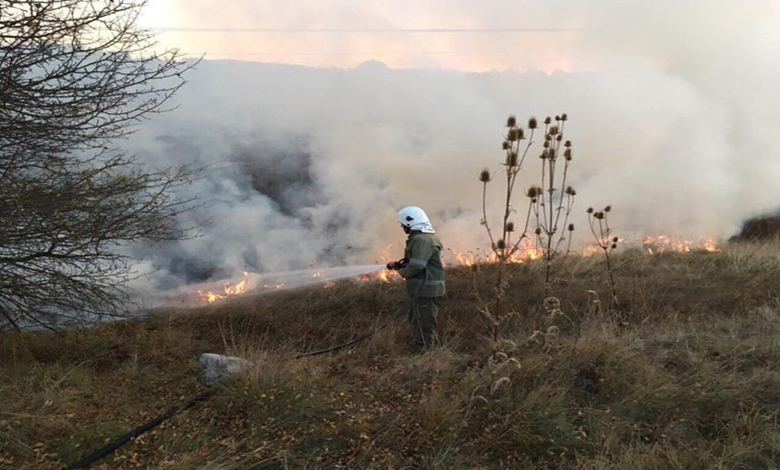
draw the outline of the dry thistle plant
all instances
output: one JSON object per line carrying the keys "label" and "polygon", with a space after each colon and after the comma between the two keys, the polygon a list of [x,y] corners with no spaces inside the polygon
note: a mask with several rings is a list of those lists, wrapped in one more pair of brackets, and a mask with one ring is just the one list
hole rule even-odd
{"label": "dry thistle plant", "polygon": [[[569,117],[565,113],[552,119],[548,116],[544,121],[544,136],[543,149],[539,157],[541,161],[541,186],[532,186],[528,191],[527,195],[531,201],[531,208],[536,221],[535,233],[545,262],[545,285],[549,296],[551,286],[552,262],[560,253],[560,247],[563,242],[568,241],[565,253],[569,252],[574,224],[567,224],[576,193],[575,189],[567,183],[568,170],[572,159],[572,142],[564,139],[564,126]],[[560,227],[567,227],[561,231]]]}
{"label": "dry thistle plant", "polygon": [[[482,202],[483,215],[481,223],[487,231],[498,266],[495,288],[495,301],[480,310],[490,322],[490,335],[494,345],[491,351],[496,352],[501,328],[514,312],[506,314],[502,311],[502,299],[507,285],[508,277],[505,267],[521,249],[525,249],[524,240],[531,241],[528,232],[532,215],[536,222],[535,239],[547,263],[545,274],[545,285],[549,293],[551,282],[551,264],[564,240],[571,242],[571,233],[574,229],[573,224],[567,224],[576,191],[566,184],[568,168],[572,158],[571,142],[563,138],[564,125],[568,118],[565,113],[554,118],[547,117],[544,121],[544,141],[541,156],[541,185],[533,185],[526,192],[528,203],[522,230],[518,232],[518,226],[510,218],[519,213],[513,205],[515,186],[524,161],[534,142],[533,138],[539,127],[538,119],[531,117],[527,123],[527,130],[518,125],[515,116],[510,115],[507,120],[507,132],[501,147],[504,151],[503,171],[505,188],[503,202],[503,214],[500,231],[490,225],[487,215],[487,184],[494,179],[488,169],[483,169],[479,178],[483,185]],[[562,226],[567,226],[567,231],[558,229]]]}
{"label": "dry thistle plant", "polygon": [[560,330],[557,326],[551,325],[546,328],[545,331],[537,330],[527,339],[527,344],[533,343],[537,344],[541,348],[541,352],[546,356],[551,359],[550,352],[555,344],[555,339],[559,337]]}
{"label": "dry thistle plant", "polygon": [[619,301],[616,290],[616,283],[611,260],[610,254],[617,246],[619,239],[617,236],[611,236],[611,231],[608,220],[608,214],[611,210],[611,206],[607,205],[602,211],[595,211],[592,207],[587,209],[588,218],[590,229],[596,240],[598,246],[604,254],[606,261],[609,283],[611,291],[611,310],[616,312],[619,308]]}
{"label": "dry thistle plant", "polygon": [[501,328],[510,316],[502,311],[502,299],[507,285],[508,277],[505,267],[521,247],[522,241],[528,238],[527,233],[531,211],[531,204],[529,204],[522,231],[517,236],[517,227],[510,217],[517,212],[512,203],[516,180],[533,142],[533,136],[538,126],[536,118],[530,118],[528,122],[528,136],[524,129],[518,126],[515,116],[510,115],[506,122],[507,131],[502,144],[504,154],[503,169],[505,188],[503,203],[503,213],[500,230],[496,230],[490,225],[487,215],[487,185],[493,179],[489,169],[483,169],[478,178],[483,183],[482,204],[483,216],[481,222],[487,232],[498,266],[495,288],[495,300],[492,307],[486,306],[480,310],[489,321],[493,355],[497,352]]}

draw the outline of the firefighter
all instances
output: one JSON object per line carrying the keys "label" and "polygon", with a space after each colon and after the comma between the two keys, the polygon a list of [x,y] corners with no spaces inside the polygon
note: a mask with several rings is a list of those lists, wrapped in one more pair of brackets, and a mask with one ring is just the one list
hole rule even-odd
{"label": "firefighter", "polygon": [[408,320],[417,353],[421,353],[432,347],[439,345],[437,330],[437,314],[445,293],[445,275],[441,258],[442,243],[435,234],[435,230],[423,209],[415,206],[402,208],[398,213],[397,219],[407,237],[403,260],[387,263],[387,269],[396,270],[406,281],[407,293],[417,300],[408,312]]}

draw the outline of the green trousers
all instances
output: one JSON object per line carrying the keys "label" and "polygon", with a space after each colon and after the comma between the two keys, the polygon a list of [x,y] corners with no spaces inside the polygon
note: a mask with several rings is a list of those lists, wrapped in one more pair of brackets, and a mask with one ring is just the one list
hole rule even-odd
{"label": "green trousers", "polygon": [[443,297],[419,297],[408,313],[408,321],[412,334],[415,348],[420,351],[439,345],[439,340],[437,330],[437,314]]}

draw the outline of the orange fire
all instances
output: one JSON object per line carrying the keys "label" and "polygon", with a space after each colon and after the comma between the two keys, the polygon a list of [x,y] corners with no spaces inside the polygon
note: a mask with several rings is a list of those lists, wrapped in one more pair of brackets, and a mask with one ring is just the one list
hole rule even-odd
{"label": "orange fire", "polygon": [[[660,235],[655,237],[647,236],[639,243],[650,255],[671,252],[686,253],[698,251],[711,252],[717,252],[722,251],[716,240],[711,238],[699,240],[689,240],[667,235]],[[497,263],[497,256],[494,252],[483,253],[472,251],[464,252],[448,249],[444,257],[448,266],[464,266],[469,267],[479,263]],[[541,247],[535,246],[531,240],[525,239],[519,250],[514,253],[508,262],[517,263],[522,263],[543,258],[545,252]],[[612,236],[602,240],[600,244],[593,244],[585,247],[581,252],[581,256],[588,257],[603,253],[603,246],[610,247],[615,242],[620,248],[633,245],[628,239],[619,238],[614,242]]]}
{"label": "orange fire", "polygon": [[[228,282],[224,283],[223,288],[223,292],[219,293],[215,293],[210,291],[207,292],[197,291],[201,299],[206,303],[212,303],[218,300],[226,298],[230,296],[240,295],[245,293],[247,289],[247,280],[243,280],[233,285]],[[248,273],[244,273],[245,277]]]}
{"label": "orange fire", "polygon": [[[670,252],[686,253],[695,251],[716,252],[721,251],[715,239],[709,238],[697,241],[687,240],[667,235],[660,235],[655,237],[647,236],[639,242],[644,250],[651,255]],[[495,263],[498,259],[497,255],[491,250],[476,250],[462,252],[448,248],[442,256],[444,264],[448,266],[463,266],[468,267],[481,263]],[[245,279],[235,283],[224,282],[221,292],[208,292],[197,291],[200,298],[204,303],[212,303],[232,296],[241,295],[255,287],[248,280],[249,273],[244,272]],[[532,239],[525,238],[508,261],[512,263],[523,263],[543,258],[544,250],[536,245]],[[401,276],[397,272],[385,269],[371,274],[365,274],[355,277],[362,282],[377,282],[388,283],[401,280]],[[603,249],[597,245],[591,245],[584,248],[581,252],[582,256],[588,257],[602,253]],[[284,283],[263,284],[261,288],[275,290],[285,287]],[[381,257],[386,263],[391,259],[389,255],[392,245],[384,249]],[[313,273],[312,277],[316,279],[323,277],[326,271],[320,270]],[[617,239],[620,246],[630,246],[631,242],[624,239]],[[332,288],[335,284],[331,282],[324,282],[324,288]],[[611,240],[606,240],[604,244],[611,244]]]}
{"label": "orange fire", "polygon": [[721,251],[714,239],[709,238],[702,240],[688,240],[665,235],[660,235],[656,237],[647,236],[642,241],[642,246],[647,250],[649,254],[657,254],[670,252],[685,253],[696,251],[716,252]]}
{"label": "orange fire", "polygon": [[[481,263],[496,263],[498,260],[498,255],[492,251],[483,253],[481,250],[461,252],[456,250],[447,249],[443,257],[444,265],[453,266],[464,266],[469,267]],[[509,257],[508,262],[513,263],[523,263],[542,258],[544,254],[544,250],[536,245],[531,239],[524,238],[518,246],[516,251]]]}
{"label": "orange fire", "polygon": [[374,280],[377,280],[384,283],[388,283],[395,279],[399,279],[400,275],[396,272],[388,270],[382,270],[377,273],[373,276]]}
{"label": "orange fire", "polygon": [[401,278],[397,272],[385,269],[372,274],[366,274],[360,275],[356,278],[362,282],[367,282],[378,281],[384,283],[388,283]]}

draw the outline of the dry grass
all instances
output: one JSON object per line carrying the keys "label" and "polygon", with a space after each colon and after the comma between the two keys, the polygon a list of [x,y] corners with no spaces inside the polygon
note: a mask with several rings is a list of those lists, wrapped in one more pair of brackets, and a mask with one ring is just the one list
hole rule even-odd
{"label": "dry grass", "polygon": [[477,272],[462,268],[448,270],[448,294],[440,324],[444,347],[422,356],[412,356],[407,328],[403,319],[353,348],[295,360],[295,354],[334,346],[386,322],[407,298],[402,284],[339,284],[330,289],[310,288],[186,311],[161,311],[147,321],[118,322],[82,332],[5,334],[0,345],[0,469],[58,469],[83,457],[110,440],[183,403],[204,389],[197,381],[199,354],[206,352],[243,356],[256,364],[246,375],[218,389],[213,397],[126,444],[91,468],[202,469],[448,469],[452,468],[689,469],[777,468],[780,464],[780,434],[777,429],[780,394],[780,286],[780,244],[774,243],[728,246],[723,252],[655,255],[633,252],[613,253],[620,313],[608,309],[609,285],[603,259],[570,257],[555,264],[552,292],[560,300],[562,315],[550,315],[543,307],[545,284],[539,265],[513,265],[504,304],[518,314],[503,330],[505,356],[491,359],[490,330],[477,311],[480,299],[490,299],[492,266],[484,266]]}

